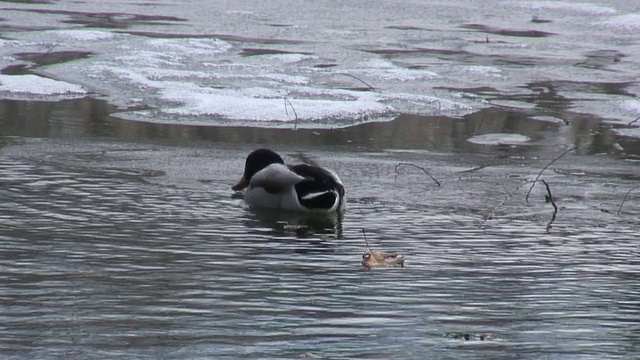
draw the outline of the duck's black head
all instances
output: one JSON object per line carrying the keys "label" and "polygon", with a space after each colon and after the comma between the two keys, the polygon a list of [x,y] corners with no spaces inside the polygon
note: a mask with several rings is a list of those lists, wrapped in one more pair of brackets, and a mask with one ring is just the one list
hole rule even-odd
{"label": "duck's black head", "polygon": [[252,151],[248,156],[245,163],[245,167],[243,177],[236,185],[231,188],[234,190],[241,190],[249,185],[249,182],[256,173],[268,166],[275,163],[284,164],[283,159],[275,152],[269,149],[263,148]]}

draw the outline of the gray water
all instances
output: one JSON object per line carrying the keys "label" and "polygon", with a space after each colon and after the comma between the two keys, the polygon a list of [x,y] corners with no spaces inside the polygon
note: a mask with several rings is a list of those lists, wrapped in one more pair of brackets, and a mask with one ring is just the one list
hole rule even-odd
{"label": "gray water", "polygon": [[[348,209],[342,219],[253,212],[229,189],[241,172],[245,155],[255,146],[255,128],[226,129],[236,141],[206,141],[189,126],[156,131],[134,143],[118,138],[118,124],[96,118],[88,128],[69,110],[65,127],[85,136],[3,137],[0,155],[0,278],[0,354],[7,359],[98,358],[325,359],[521,359],[525,358],[574,359],[635,358],[638,354],[639,311],[637,194],[624,195],[638,182],[636,159],[628,156],[588,154],[599,150],[594,141],[560,158],[540,176],[549,183],[560,211],[547,231],[553,211],[542,185],[535,187],[527,204],[523,179],[532,179],[562,150],[555,146],[481,146],[443,151],[424,149],[407,150],[393,145],[392,139],[375,142],[379,146],[330,145],[336,137],[362,133],[345,130],[314,135],[316,144],[295,145],[306,140],[302,133],[282,130],[263,132],[262,145],[274,146],[292,163],[308,158],[338,170],[348,188]],[[405,268],[363,270],[359,263],[366,246],[361,233],[364,228],[373,249],[402,252],[407,258]],[[423,118],[421,128],[403,119],[381,125],[382,131],[432,134],[439,129]],[[536,131],[542,144],[555,142],[560,130]],[[441,183],[439,187],[419,169],[397,164],[408,163],[427,168]],[[6,132],[21,133],[25,129],[4,127]],[[158,137],[160,132],[183,135]],[[455,138],[443,139],[443,143],[457,143]]]}
{"label": "gray water", "polygon": [[[0,359],[634,359],[640,357],[640,298],[638,261],[640,229],[637,58],[638,4],[628,0],[580,2],[544,1],[498,2],[457,1],[357,2],[241,2],[173,1],[112,2],[0,1],[0,240]],[[348,209],[341,217],[253,211],[230,188],[240,176],[247,153],[264,145],[279,151],[289,163],[313,161],[337,170],[346,186]],[[401,252],[407,259],[403,268],[362,269],[360,262],[366,247],[362,228],[372,249]],[[1,81],[26,75],[40,75],[84,86],[88,92],[66,92],[66,86],[39,89],[40,79],[23,88],[18,80],[7,89]],[[224,99],[236,111],[227,118],[211,113],[216,101],[180,104],[164,91],[184,87],[186,99]],[[243,111],[267,99],[285,113],[273,125],[271,108],[255,113],[263,117],[242,119]],[[225,98],[245,88],[259,88],[256,97]],[[313,119],[319,103],[322,111],[345,110],[345,114]],[[283,95],[300,114],[300,125],[283,104]],[[355,119],[345,99],[365,108]],[[544,180],[531,189],[525,181]]]}

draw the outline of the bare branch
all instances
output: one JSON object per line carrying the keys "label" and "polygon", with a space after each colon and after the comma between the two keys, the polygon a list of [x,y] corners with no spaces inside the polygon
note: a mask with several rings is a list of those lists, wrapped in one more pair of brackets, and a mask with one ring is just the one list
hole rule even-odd
{"label": "bare branch", "polygon": [[456,173],[469,173],[481,170],[490,166],[492,165],[488,164],[483,164],[485,165],[480,165],[472,168],[470,169],[459,171]]}
{"label": "bare branch", "polygon": [[284,99],[285,103],[285,111],[287,115],[288,116],[289,116],[287,108],[287,104],[290,106],[293,112],[295,117],[294,124],[294,131],[297,130],[298,116],[296,111],[289,99],[285,97]]}
{"label": "bare branch", "polygon": [[508,193],[498,205],[492,209],[488,216],[486,216],[482,223],[483,224],[487,221],[492,219],[495,213],[507,200],[513,196],[513,194],[523,186],[527,184],[533,182],[531,181],[526,181],[521,184]]}
{"label": "bare branch", "polygon": [[504,198],[491,212],[483,221],[482,224],[486,223],[488,220],[492,219],[497,209],[501,207],[508,199],[512,197],[514,193],[522,187],[527,184],[532,183],[534,186],[536,182],[542,182],[545,186],[547,190],[547,194],[545,197],[546,201],[551,203],[554,209],[552,217],[547,224],[546,230],[548,233],[554,220],[555,221],[558,210],[555,200],[551,192],[550,187],[545,180],[541,179],[542,180],[526,181],[518,186],[504,197]]}
{"label": "bare branch", "polygon": [[546,200],[551,203],[554,209],[554,211],[552,217],[548,223],[546,227],[546,232],[548,233],[549,232],[553,222],[555,221],[558,210],[558,208],[551,192],[549,184],[548,184],[544,179],[540,180],[545,186],[547,191],[547,195]]}
{"label": "bare branch", "polygon": [[424,168],[414,164],[410,163],[400,163],[396,165],[395,169],[396,175],[400,175],[400,173],[397,169],[401,166],[411,166],[421,170],[431,178],[437,185],[437,186],[441,186],[441,182],[436,179]]}
{"label": "bare branch", "polygon": [[370,90],[375,91],[377,90],[372,86],[363,80],[359,78],[354,75],[346,73],[339,73],[342,75],[350,77],[355,79],[359,81],[369,88]]}
{"label": "bare branch", "polygon": [[619,216],[621,212],[622,208],[628,197],[631,192],[636,189],[640,188],[640,186],[635,186],[628,190],[623,199],[618,209],[617,214]]}
{"label": "bare branch", "polygon": [[545,166],[543,167],[536,177],[532,182],[531,186],[524,200],[528,203],[529,196],[535,185],[544,171],[555,162],[561,158],[568,153],[575,150],[576,148],[577,147],[572,147],[565,151],[555,158]]}
{"label": "bare branch", "polygon": [[371,251],[371,249],[366,236],[366,232],[364,228],[362,228],[362,232],[365,240],[365,242],[369,251]]}
{"label": "bare branch", "polygon": [[35,61],[36,63],[36,64],[40,65],[47,55],[48,56],[60,43],[61,42],[58,42],[54,43],[50,46],[49,46],[48,50],[44,53]]}

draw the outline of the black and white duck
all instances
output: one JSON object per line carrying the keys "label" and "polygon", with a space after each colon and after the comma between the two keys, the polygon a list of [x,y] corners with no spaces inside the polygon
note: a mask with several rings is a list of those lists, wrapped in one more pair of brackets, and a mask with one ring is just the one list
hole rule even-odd
{"label": "black and white duck", "polygon": [[240,180],[232,189],[238,191],[244,190],[244,200],[249,206],[257,208],[267,208],[311,212],[334,212],[344,209],[345,203],[345,192],[343,183],[335,172],[323,167],[306,164],[286,165],[281,156],[269,149],[256,149],[248,155],[245,164],[244,174]]}

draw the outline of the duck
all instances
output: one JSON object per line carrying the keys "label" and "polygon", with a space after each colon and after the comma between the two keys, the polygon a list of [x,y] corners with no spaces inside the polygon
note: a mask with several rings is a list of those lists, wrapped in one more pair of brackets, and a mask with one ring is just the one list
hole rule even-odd
{"label": "duck", "polygon": [[345,190],[344,185],[338,175],[333,171],[323,167],[306,164],[286,165],[281,156],[272,150],[265,148],[253,150],[246,158],[244,172],[239,181],[231,188],[235,191],[244,191],[244,200],[251,208],[276,209],[306,212],[338,212],[345,209]]}
{"label": "duck", "polygon": [[387,266],[397,266],[404,267],[405,257],[398,253],[390,253],[367,249],[362,256],[362,265],[367,269],[372,267]]}

